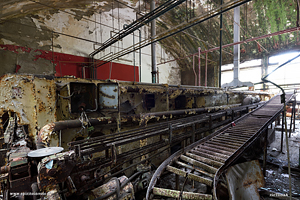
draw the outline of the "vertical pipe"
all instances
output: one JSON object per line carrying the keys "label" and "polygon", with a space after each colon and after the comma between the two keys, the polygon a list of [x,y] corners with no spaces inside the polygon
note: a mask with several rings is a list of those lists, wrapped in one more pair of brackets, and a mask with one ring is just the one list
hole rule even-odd
{"label": "vertical pipe", "polygon": [[169,111],[169,89],[170,88],[166,87],[166,101],[167,107],[167,111]]}
{"label": "vertical pipe", "polygon": [[205,87],[207,87],[207,53],[206,51],[205,60],[206,58],[205,71]]}
{"label": "vertical pipe", "polygon": [[60,129],[59,136],[59,147],[61,147],[62,139],[61,135],[62,136],[61,130]]}
{"label": "vertical pipe", "polygon": [[141,70],[141,47],[140,49],[141,41],[141,31],[142,30],[138,29],[139,33],[139,74],[140,74],[139,78],[139,82],[141,82],[141,75],[142,77]]}
{"label": "vertical pipe", "polygon": [[281,149],[280,151],[282,154],[283,150],[283,143],[284,129],[284,112],[282,112],[282,120],[281,135]]}
{"label": "vertical pipe", "polygon": [[265,136],[264,141],[265,139],[264,144],[264,151],[263,166],[263,174],[265,177],[266,173],[266,166],[267,152],[268,135],[268,129],[267,127],[265,134]]}
{"label": "vertical pipe", "polygon": [[85,65],[82,69],[83,69],[83,78],[85,79],[86,78],[85,67],[86,69]]}
{"label": "vertical pipe", "polygon": [[294,101],[292,104],[292,108],[291,117],[290,124],[289,137],[291,137],[292,127],[293,121],[293,117],[294,105]]}
{"label": "vertical pipe", "polygon": [[53,70],[53,74],[55,74],[55,70],[54,57],[54,48],[53,50],[54,46],[54,31],[52,31],[52,62]]}
{"label": "vertical pipe", "polygon": [[[219,52],[220,50],[219,65],[219,87],[221,87],[221,74],[222,58],[222,20],[223,16],[224,15],[220,14],[220,47]],[[223,3],[223,0],[221,0],[221,7]],[[222,7],[221,10],[222,12]]]}
{"label": "vertical pipe", "polygon": [[[156,43],[152,43],[151,46],[151,50],[152,66],[152,83],[156,83],[156,51],[155,46],[156,48]],[[152,20],[151,23],[151,38],[153,41],[156,34],[156,20]],[[155,8],[155,0],[151,0],[150,7],[150,11],[152,12]]]}
{"label": "vertical pipe", "polygon": [[198,86],[202,85],[201,84],[201,56],[200,58],[201,53],[201,49],[202,48],[198,47]]}
{"label": "vertical pipe", "polygon": [[135,40],[134,31],[133,33],[133,45],[134,49],[133,54],[133,58],[134,72],[134,80],[133,80],[135,83],[136,79],[136,73],[135,68],[136,70],[135,61]]}
{"label": "vertical pipe", "polygon": [[296,110],[296,98],[295,96],[294,106],[293,104],[294,109],[294,113],[293,118],[294,119],[293,122],[293,132],[295,132],[295,124]]}
{"label": "vertical pipe", "polygon": [[109,79],[111,79],[112,67],[112,62],[110,62],[110,68],[109,75]]}
{"label": "vertical pipe", "polygon": [[[286,145],[287,155],[288,162],[288,166],[289,182],[289,199],[292,200],[292,195],[291,180],[291,175],[290,160],[289,148],[288,139],[287,126],[286,111],[286,101],[284,101],[283,115],[284,119],[285,127]],[[283,90],[283,95],[285,95],[284,91]]]}
{"label": "vertical pipe", "polygon": [[195,63],[194,54],[193,57],[193,69],[195,76],[195,86],[197,86],[197,75],[195,69]]}
{"label": "vertical pipe", "polygon": [[157,68],[157,83],[159,83],[159,68]]}

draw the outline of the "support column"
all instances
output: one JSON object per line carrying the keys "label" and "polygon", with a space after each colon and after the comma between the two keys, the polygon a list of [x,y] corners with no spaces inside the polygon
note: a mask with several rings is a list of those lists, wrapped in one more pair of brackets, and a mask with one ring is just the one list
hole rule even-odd
{"label": "support column", "polygon": [[[156,72],[157,74],[156,65],[156,43],[152,43],[151,46],[151,53],[152,69],[152,83],[156,83]],[[153,40],[156,34],[156,20],[152,20],[151,23],[151,39]],[[150,7],[150,11],[153,11],[155,8],[155,0],[151,0]]]}
{"label": "support column", "polygon": [[[262,60],[261,61],[261,77],[265,77],[268,73],[268,63],[269,57],[267,56],[263,56]],[[264,82],[263,84],[263,90],[267,90],[268,88],[268,87]]]}
{"label": "support column", "polygon": [[[222,58],[222,22],[223,16],[224,15],[220,14],[220,45],[219,52],[220,50],[219,65],[219,87],[221,87],[221,74]],[[223,3],[223,0],[221,0],[221,7]]]}
{"label": "support column", "polygon": [[[240,44],[236,44],[238,45],[234,45],[234,60],[233,62],[234,66],[233,68],[234,78],[233,80],[234,86],[238,86],[239,84],[239,75],[240,71],[239,67],[240,61]],[[234,43],[239,42],[240,42],[240,6],[234,8]]]}

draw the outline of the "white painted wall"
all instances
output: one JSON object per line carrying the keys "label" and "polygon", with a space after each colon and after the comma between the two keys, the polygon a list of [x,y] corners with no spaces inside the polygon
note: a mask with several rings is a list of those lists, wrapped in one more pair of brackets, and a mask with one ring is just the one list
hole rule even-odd
{"label": "white painted wall", "polygon": [[[60,12],[54,14],[50,14],[46,11],[39,12],[40,20],[33,19],[37,27],[44,26],[55,31],[66,34],[99,42],[100,43],[104,42],[110,38],[111,32],[113,30],[117,32],[120,27],[122,29],[124,24],[129,24],[136,19],[136,13],[131,8],[116,8],[107,12],[95,13],[89,17],[84,17],[106,25],[106,26],[83,19],[78,20],[68,13]],[[61,48],[54,48],[54,51],[64,53],[81,56],[87,56],[94,51],[94,47],[97,48],[100,46],[94,46],[93,43],[61,35],[54,39],[54,46],[59,44]],[[181,83],[179,67],[176,62],[158,65],[159,73],[159,83],[175,84],[179,84]],[[150,45],[142,49],[141,67],[142,73],[141,81],[150,83],[152,79],[151,70],[151,54]],[[95,58],[100,59],[111,53],[114,54],[126,48],[130,47],[133,43],[133,35],[131,34],[95,56]],[[166,60],[174,59],[162,49],[160,45],[157,42],[156,49],[157,63],[160,63]],[[117,62],[130,65],[134,65],[133,60],[133,52],[112,62]],[[148,26],[141,27],[142,40],[149,37],[150,31]],[[139,51],[136,51],[135,58],[135,65],[139,66]],[[135,42],[139,42],[139,31],[134,31],[135,38]],[[49,41],[40,41],[41,46],[46,44],[49,45]],[[76,14],[70,10],[65,10],[69,12]],[[102,2],[103,5],[108,3],[106,2]]]}

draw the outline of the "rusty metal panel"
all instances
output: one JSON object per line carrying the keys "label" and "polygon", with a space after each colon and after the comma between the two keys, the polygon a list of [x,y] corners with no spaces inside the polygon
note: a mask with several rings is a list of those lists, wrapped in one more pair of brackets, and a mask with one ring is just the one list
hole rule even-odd
{"label": "rusty metal panel", "polygon": [[97,102],[96,91],[96,84],[92,83],[70,82],[69,86],[70,106],[70,112],[73,113],[80,113],[83,111],[91,112],[92,111],[96,111],[97,109],[96,100]]}
{"label": "rusty metal panel", "polygon": [[98,83],[99,105],[100,109],[118,109],[119,96],[118,83],[100,83],[99,85]]}
{"label": "rusty metal panel", "polygon": [[37,123],[36,121],[39,130],[45,125],[52,122],[56,121],[56,88],[55,81],[52,79],[40,78],[35,77],[34,81],[35,97],[37,103],[36,106],[37,114],[36,112],[37,118]]}
{"label": "rusty metal panel", "polygon": [[16,113],[17,117],[17,123],[21,125],[28,125],[28,131],[31,138],[35,139],[36,133],[36,120],[37,122],[36,113],[36,107],[37,103],[35,98],[34,77],[30,75],[21,75],[23,76],[17,75],[8,74],[0,77],[0,88],[1,86],[0,95],[0,100],[1,104],[0,109],[0,116],[2,116],[6,113],[10,112],[11,113]]}
{"label": "rusty metal panel", "polygon": [[230,199],[235,200],[243,199],[246,200],[259,200],[260,196],[258,192],[258,188],[263,187],[265,183],[264,181],[264,177],[262,173],[260,165],[258,160],[254,160],[254,161],[247,162],[235,165],[229,168],[226,174],[226,178],[227,180]]}

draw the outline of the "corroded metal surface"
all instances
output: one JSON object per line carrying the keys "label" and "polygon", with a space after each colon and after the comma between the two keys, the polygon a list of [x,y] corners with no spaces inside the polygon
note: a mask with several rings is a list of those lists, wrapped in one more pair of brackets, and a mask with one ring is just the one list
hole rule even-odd
{"label": "corroded metal surface", "polygon": [[[235,121],[235,123],[229,124],[208,136],[175,153],[161,164],[153,175],[147,191],[146,199],[152,198],[151,194],[158,196],[164,196],[171,191],[173,197],[182,193],[182,191],[174,190],[171,188],[160,188],[156,185],[163,171],[166,170],[183,177],[206,184],[208,186],[213,186],[213,192],[201,195],[213,195],[214,199],[222,198],[222,191],[227,190],[227,186],[222,183],[227,181],[222,179],[221,174],[234,162],[243,152],[249,146],[258,138],[279,115],[283,108],[280,100],[280,96],[278,95],[261,107]],[[287,101],[291,98],[292,94],[286,95]],[[249,181],[243,185],[246,187],[251,183]],[[232,140],[232,136],[239,139],[237,140]],[[183,171],[184,168],[189,169],[188,171]],[[196,175],[200,173],[202,176]],[[262,177],[260,173],[258,177]],[[193,199],[188,197],[185,199]],[[176,183],[177,186],[180,183]]]}
{"label": "corroded metal surface", "polygon": [[264,177],[258,160],[254,160],[254,161],[247,162],[235,165],[231,167],[229,167],[226,173],[226,177],[228,184],[228,189],[230,197],[230,199],[235,200],[244,199],[259,200],[260,198],[259,191],[258,193],[258,188],[263,187],[264,187]]}
{"label": "corroded metal surface", "polygon": [[[108,196],[109,197],[103,199],[107,200],[111,200],[115,199],[124,200],[133,200],[134,198],[134,190],[133,186],[131,182],[128,183],[122,188],[119,187],[129,179],[125,176],[123,176],[116,179],[116,178],[111,180],[107,183],[99,187],[92,190],[91,189],[91,194],[89,195],[89,199],[93,199],[106,195]],[[109,196],[108,195],[111,193],[111,196]],[[118,196],[120,198],[115,198]],[[115,193],[118,192],[118,194]],[[119,184],[118,186],[116,185]],[[117,182],[118,180],[118,184]]]}
{"label": "corroded metal surface", "polygon": [[[194,141],[203,137],[210,131],[233,120],[259,105],[240,106],[245,95],[259,95],[262,100],[271,95],[264,93],[232,92],[217,88],[211,88],[187,86],[150,84],[128,82],[81,79],[70,77],[57,77],[38,75],[21,75],[9,74],[0,77],[0,131],[3,135],[4,146],[9,147],[6,159],[8,168],[2,168],[3,173],[8,172],[9,176],[4,176],[2,183],[3,187],[12,190],[9,186],[20,186],[19,189],[30,190],[31,184],[38,184],[41,191],[56,195],[57,185],[64,185],[64,192],[68,197],[73,194],[80,195],[98,186],[118,171],[131,175],[135,169],[136,163],[147,161],[157,165],[169,155],[172,147],[182,141],[182,145],[187,145]],[[31,149],[61,146],[70,151],[46,157],[41,162],[24,159]],[[201,161],[208,161],[217,168],[227,158],[225,153],[230,143],[227,138],[221,138],[224,142],[221,150],[215,152],[213,156],[222,158],[215,161],[212,156]],[[201,152],[197,149],[187,155],[182,155],[187,157],[193,155],[191,159],[195,160],[200,156],[207,154],[220,140],[213,140]],[[113,86],[112,93],[106,93],[98,89],[108,84]],[[101,103],[108,104],[101,108]],[[113,107],[113,109],[107,109],[103,107]],[[110,97],[113,101],[107,102]],[[236,145],[242,142],[237,140]]]}

